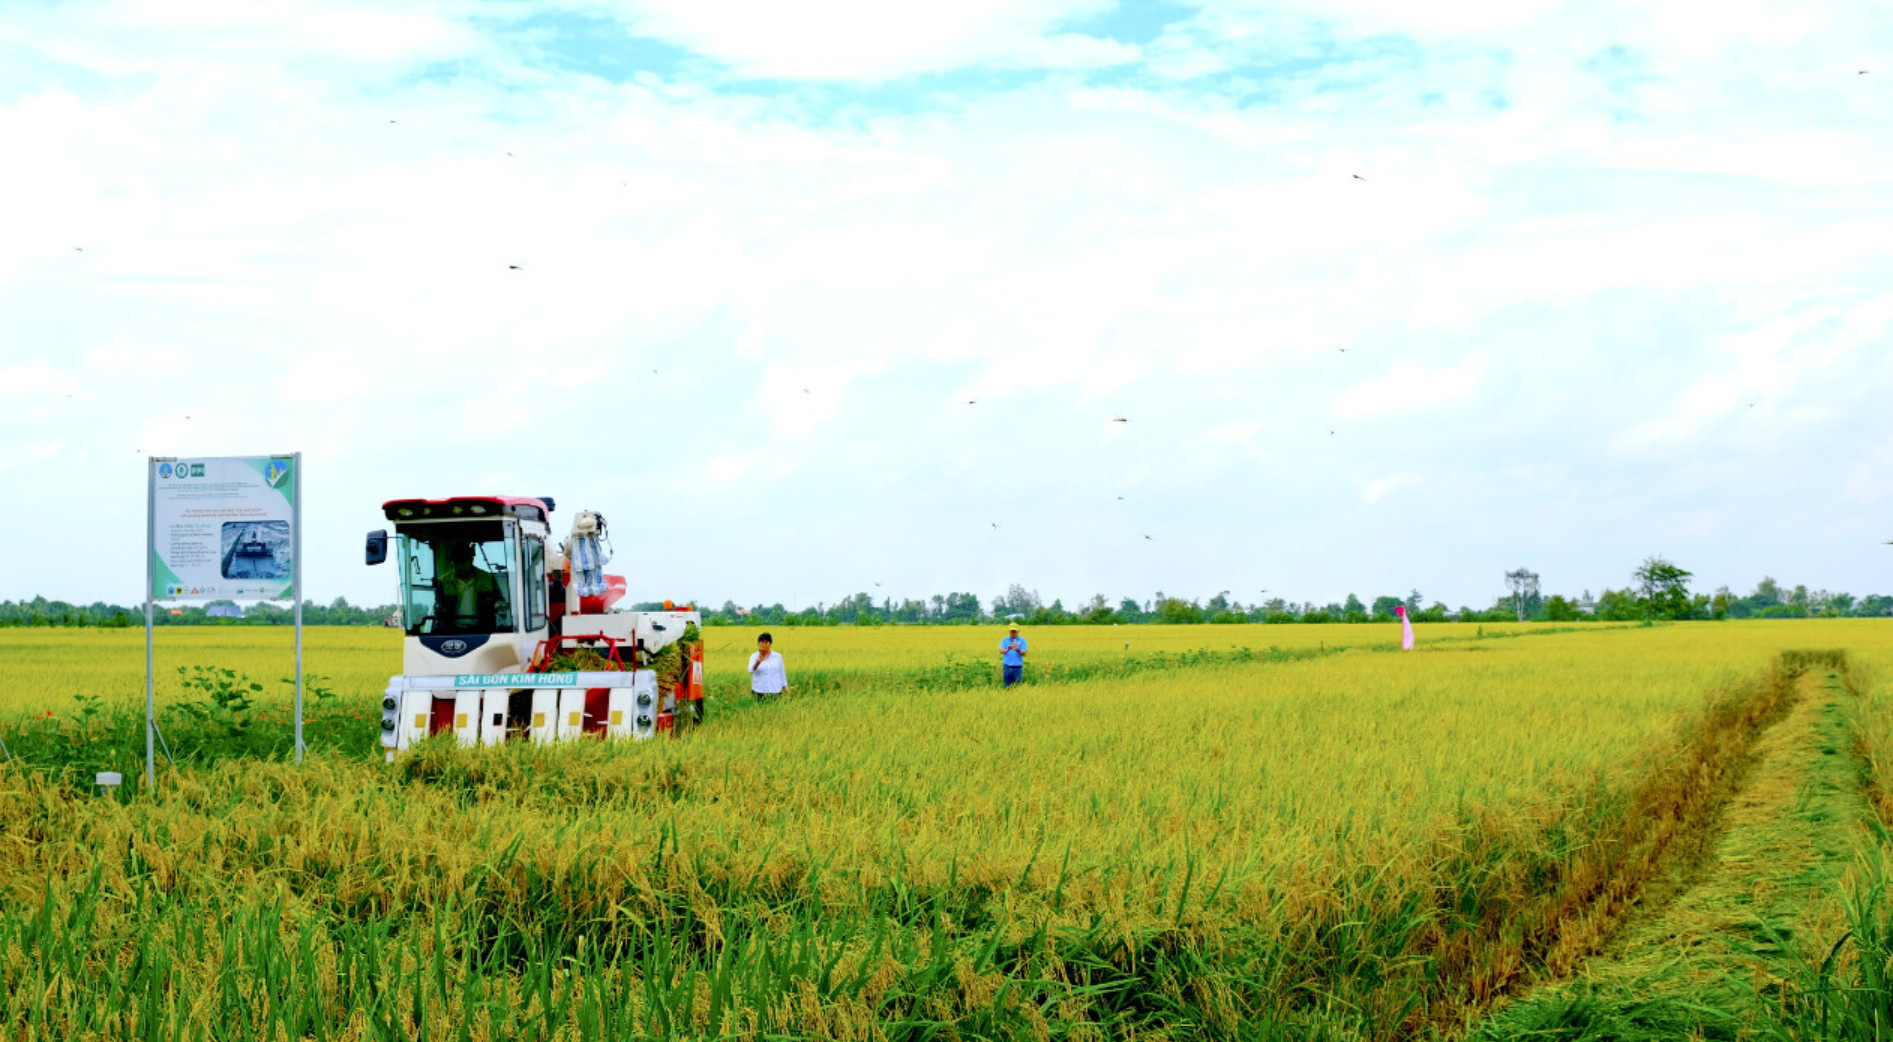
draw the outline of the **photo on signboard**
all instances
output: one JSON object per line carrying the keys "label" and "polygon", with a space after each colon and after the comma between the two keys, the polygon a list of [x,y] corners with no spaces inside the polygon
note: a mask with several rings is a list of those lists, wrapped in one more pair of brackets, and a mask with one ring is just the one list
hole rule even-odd
{"label": "photo on signboard", "polygon": [[222,524],[222,577],[226,579],[250,579],[269,580],[287,578],[291,573],[290,523],[286,521],[233,521]]}

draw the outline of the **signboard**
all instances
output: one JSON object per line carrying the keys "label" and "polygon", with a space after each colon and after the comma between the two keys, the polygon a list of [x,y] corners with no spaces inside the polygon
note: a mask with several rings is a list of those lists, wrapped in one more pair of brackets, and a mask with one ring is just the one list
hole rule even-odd
{"label": "signboard", "polygon": [[269,456],[188,458],[153,457],[148,460],[147,497],[147,569],[144,598],[146,637],[146,785],[154,788],[157,729],[153,647],[153,603],[159,601],[244,598],[293,600],[295,635],[294,729],[296,762],[301,764],[305,751],[303,709],[304,683],[303,628],[300,547],[300,453]]}
{"label": "signboard", "polygon": [[293,456],[152,459],[149,476],[152,507],[150,599],[160,601],[231,599],[291,599],[295,584],[297,459]]}

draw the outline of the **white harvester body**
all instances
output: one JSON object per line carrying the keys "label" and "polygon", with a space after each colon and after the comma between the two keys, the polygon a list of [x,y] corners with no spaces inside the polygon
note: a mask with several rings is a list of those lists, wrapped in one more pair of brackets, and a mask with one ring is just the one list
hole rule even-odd
{"label": "white harvester body", "polygon": [[[644,739],[702,719],[703,671],[700,642],[687,643],[671,656],[668,685],[653,666],[701,620],[694,610],[618,611],[611,606],[625,594],[624,578],[602,574],[604,518],[581,511],[564,547],[551,543],[550,498],[469,497],[441,500],[396,500],[383,505],[394,526],[404,637],[403,674],[391,678],[383,698],[381,742],[389,757],[433,735],[451,735],[462,745],[490,745],[513,741],[547,743],[588,737]],[[379,564],[388,557],[387,533],[369,534],[367,563]],[[571,652],[584,653],[582,669],[560,669]]]}

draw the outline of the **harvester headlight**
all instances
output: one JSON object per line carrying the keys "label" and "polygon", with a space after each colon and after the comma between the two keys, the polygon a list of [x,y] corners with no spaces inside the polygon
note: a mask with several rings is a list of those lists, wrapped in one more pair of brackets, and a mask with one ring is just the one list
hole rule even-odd
{"label": "harvester headlight", "polygon": [[392,696],[386,696],[382,702],[383,710],[392,712],[398,708],[398,702],[396,698]]}
{"label": "harvester headlight", "polygon": [[640,714],[637,718],[637,726],[642,728],[651,726],[652,721],[650,717],[646,715]]}
{"label": "harvester headlight", "polygon": [[384,718],[381,723],[381,729],[385,732],[393,732],[396,728],[397,724],[394,719]]}
{"label": "harvester headlight", "polygon": [[647,693],[640,693],[637,697],[637,704],[641,707],[649,707],[652,703],[652,697]]}

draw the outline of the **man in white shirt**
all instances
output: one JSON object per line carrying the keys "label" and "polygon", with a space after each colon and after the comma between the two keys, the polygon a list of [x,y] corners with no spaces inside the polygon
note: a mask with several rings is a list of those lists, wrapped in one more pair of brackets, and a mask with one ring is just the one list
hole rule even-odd
{"label": "man in white shirt", "polygon": [[748,663],[753,697],[760,700],[786,694],[788,689],[785,669],[780,655],[772,652],[772,634],[765,632],[758,637],[758,651],[753,653]]}

